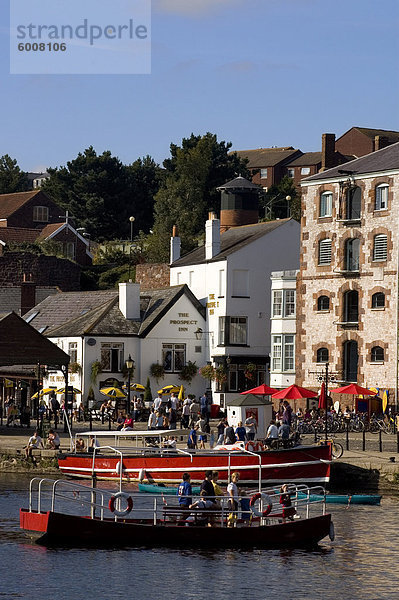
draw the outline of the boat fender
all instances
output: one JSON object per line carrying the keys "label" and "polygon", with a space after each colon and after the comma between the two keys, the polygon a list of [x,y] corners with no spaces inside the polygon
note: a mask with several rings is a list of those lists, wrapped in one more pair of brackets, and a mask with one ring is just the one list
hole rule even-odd
{"label": "boat fender", "polygon": [[[250,502],[250,506],[251,510],[255,516],[261,517],[265,517],[271,513],[272,507],[272,502],[271,498],[268,494],[264,493],[256,493],[251,497]],[[256,507],[256,503],[260,500],[265,507],[262,513]]]}
{"label": "boat fender", "polygon": [[330,524],[329,533],[329,537],[331,541],[334,541],[335,537],[335,531],[333,522],[331,520]]}
{"label": "boat fender", "polygon": [[140,469],[138,476],[140,484],[146,477],[146,473],[145,469]]}
{"label": "boat fender", "polygon": [[[133,507],[133,501],[131,497],[127,493],[123,492],[119,492],[110,498],[109,503],[109,510],[117,516],[122,517],[128,514],[132,511]],[[125,499],[127,504],[125,510],[116,510],[115,506],[117,499]]]}
{"label": "boat fender", "polygon": [[116,465],[116,474],[119,475],[120,475],[122,471],[123,473],[123,466],[121,462],[122,461],[118,461]]}

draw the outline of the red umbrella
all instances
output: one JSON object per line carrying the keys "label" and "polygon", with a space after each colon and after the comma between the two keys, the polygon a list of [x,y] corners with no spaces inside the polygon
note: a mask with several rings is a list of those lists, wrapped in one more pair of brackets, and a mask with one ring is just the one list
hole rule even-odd
{"label": "red umbrella", "polygon": [[296,385],[292,385],[272,395],[272,399],[279,399],[284,400],[282,399],[292,400],[304,398],[309,398],[317,396],[317,392],[312,391],[301,387]]}
{"label": "red umbrella", "polygon": [[270,395],[275,393],[279,390],[270,387],[265,384],[263,384],[259,386],[243,392],[241,392],[241,395],[251,394],[256,395]]}
{"label": "red umbrella", "polygon": [[331,393],[349,394],[356,395],[370,395],[374,396],[376,395],[375,391],[372,391],[366,388],[364,388],[358,385],[358,384],[353,383],[342,387],[330,390]]}
{"label": "red umbrella", "polygon": [[318,407],[319,409],[323,409],[326,410],[327,406],[327,399],[326,395],[325,382],[323,381],[321,386],[321,390],[319,398]]}

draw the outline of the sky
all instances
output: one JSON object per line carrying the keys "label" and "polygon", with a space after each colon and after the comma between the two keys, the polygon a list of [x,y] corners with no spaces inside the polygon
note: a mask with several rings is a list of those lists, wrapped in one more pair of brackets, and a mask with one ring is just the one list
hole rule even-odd
{"label": "sky", "polygon": [[152,0],[152,66],[150,75],[10,75],[9,52],[9,8],[7,0],[0,2],[0,155],[10,154],[25,171],[39,171],[64,164],[92,144],[98,153],[109,150],[127,164],[148,153],[160,164],[168,155],[171,142],[178,144],[191,134],[216,133],[219,140],[230,141],[235,150],[275,146],[292,146],[306,152],[320,150],[322,132],[333,132],[339,137],[352,126],[399,130],[399,1],[393,0]]}

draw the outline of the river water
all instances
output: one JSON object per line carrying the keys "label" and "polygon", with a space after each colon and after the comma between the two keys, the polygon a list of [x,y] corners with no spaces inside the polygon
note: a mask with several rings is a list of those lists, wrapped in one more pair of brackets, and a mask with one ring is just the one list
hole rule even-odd
{"label": "river water", "polygon": [[57,600],[75,599],[104,600],[124,599],[145,600],[171,599],[186,600],[266,599],[277,598],[281,600],[375,600],[397,598],[397,565],[399,554],[399,497],[385,496],[380,507],[329,505],[334,521],[336,536],[335,542],[323,541],[316,550],[214,551],[183,551],[164,549],[149,550],[145,549],[106,550],[86,549],[47,549],[30,542],[19,529],[19,507],[27,506],[29,478],[21,476],[0,475],[0,599],[35,598]]}

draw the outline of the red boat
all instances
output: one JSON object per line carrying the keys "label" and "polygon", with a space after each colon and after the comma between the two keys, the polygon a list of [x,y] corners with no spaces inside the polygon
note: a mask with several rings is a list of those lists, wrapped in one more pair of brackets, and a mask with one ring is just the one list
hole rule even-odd
{"label": "red boat", "polygon": [[[328,535],[333,539],[333,529],[330,514],[326,514],[324,502],[298,498],[294,486],[290,486],[292,499],[292,516],[287,519],[274,491],[256,494],[259,507],[250,513],[241,508],[233,516],[227,505],[227,498],[223,497],[217,511],[212,511],[190,507],[189,512],[181,515],[182,510],[174,498],[174,504],[165,506],[159,497],[148,501],[148,497],[131,496],[120,491],[113,496],[111,492],[62,480],[54,481],[37,479],[31,481],[29,509],[20,509],[20,527],[42,545],[105,546],[156,546],[173,547],[254,548],[301,547],[313,546]],[[87,506],[91,516],[77,514],[83,506]],[[120,501],[126,502],[126,509],[118,505]],[[67,513],[71,506],[74,514]],[[48,508],[44,506],[47,498]],[[119,510],[115,510],[115,505],[119,506]],[[45,489],[50,484],[51,490]]]}
{"label": "red boat", "polygon": [[[129,482],[148,480],[157,482],[176,483],[180,481],[182,472],[189,471],[193,482],[201,482],[204,478],[206,470],[219,470],[219,480],[224,483],[229,481],[229,477],[232,471],[239,471],[241,483],[246,484],[260,481],[265,484],[281,484],[288,481],[298,483],[328,483],[330,475],[331,445],[298,446],[293,448],[276,450],[260,450],[256,452],[247,451],[244,446],[235,449],[190,451],[165,448],[121,447],[120,443],[127,437],[137,441],[146,437],[155,437],[147,432],[96,432],[85,434],[94,436],[95,440],[110,436],[114,437],[114,446],[104,446],[94,449],[94,453],[70,453],[60,455],[58,461],[60,470],[68,476],[78,478],[91,478],[94,473],[99,480],[119,480]],[[166,432],[150,432],[160,436]]]}

